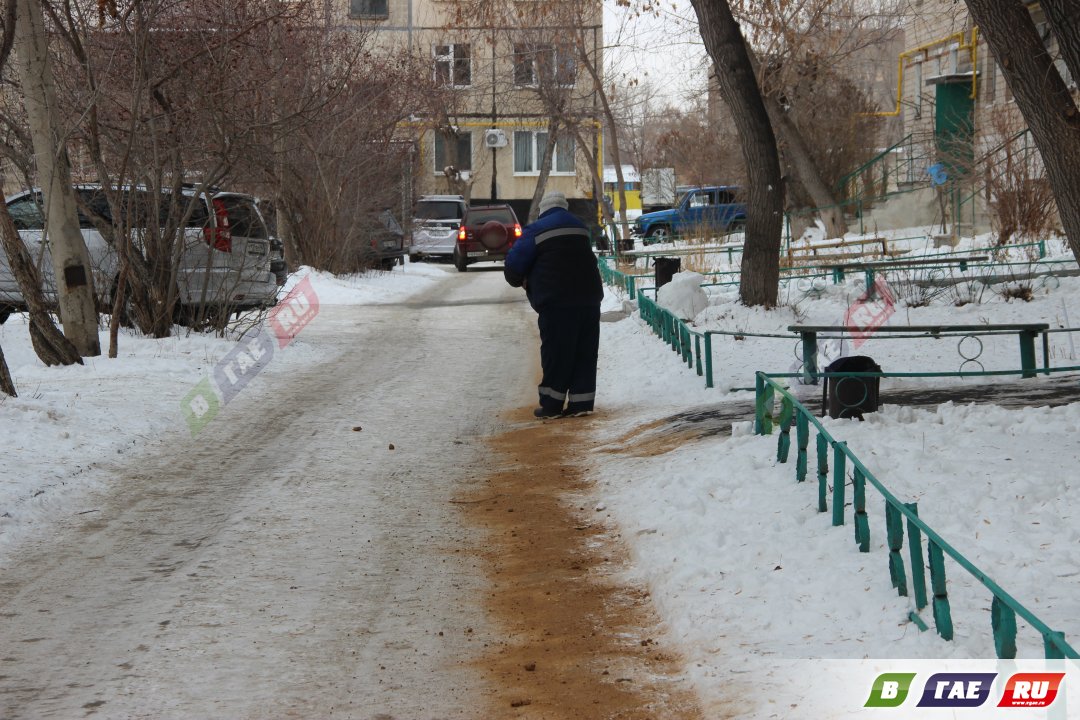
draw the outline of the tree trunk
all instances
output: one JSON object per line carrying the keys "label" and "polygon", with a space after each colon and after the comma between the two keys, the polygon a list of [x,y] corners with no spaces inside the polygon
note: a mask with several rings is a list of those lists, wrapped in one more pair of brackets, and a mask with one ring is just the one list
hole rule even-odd
{"label": "tree trunk", "polygon": [[747,225],[741,269],[740,298],[745,305],[773,307],[778,303],[779,259],[783,225],[783,189],[776,140],[739,25],[734,20],[727,0],[692,0],[705,46],[716,67],[721,94],[730,109],[739,134],[748,177]]}
{"label": "tree trunk", "polygon": [[1080,83],[1080,10],[1077,6],[1076,0],[1042,0],[1041,4],[1048,22],[1057,41],[1060,53],[1071,75],[1074,82]]}
{"label": "tree trunk", "polygon": [[966,0],[971,15],[992,50],[1043,159],[1047,177],[1053,190],[1063,228],[1075,257],[1080,261],[1080,114],[1063,80],[1043,46],[1028,10],[1019,0]]}
{"label": "tree trunk", "polygon": [[[828,238],[841,238],[848,231],[843,212],[835,196],[823,179],[798,126],[773,94],[765,93],[762,98],[780,144],[786,167],[818,209],[825,226]],[[752,49],[747,46],[747,51],[756,74],[760,72],[760,64]],[[719,77],[719,71],[714,69],[715,74]]]}
{"label": "tree trunk", "polygon": [[[0,242],[8,258],[10,268],[29,311],[31,339],[36,353],[47,366],[60,365],[82,364],[81,357],[73,344],[57,329],[50,316],[44,299],[41,277],[17,230],[5,204],[0,202]],[[2,180],[0,180],[0,197],[3,196]]]}
{"label": "tree trunk", "polygon": [[60,312],[65,334],[82,356],[100,356],[97,315],[90,259],[80,230],[67,152],[61,131],[41,7],[37,0],[18,0],[15,32],[19,72],[40,181],[46,201],[46,219]]}
{"label": "tree trunk", "polygon": [[[609,142],[608,146],[611,153],[615,171],[620,206],[619,215],[621,230],[620,237],[624,239],[630,237],[630,230],[627,215],[627,206],[624,176],[622,170],[622,164],[617,123],[597,67],[587,52],[581,51],[579,55],[583,64],[590,76],[600,102],[605,121],[610,131]],[[599,195],[598,199],[602,204],[603,195]]]}
{"label": "tree trunk", "polygon": [[12,397],[17,397],[17,393],[3,353],[2,347],[0,347],[0,391]]}
{"label": "tree trunk", "polygon": [[539,214],[539,204],[543,197],[554,160],[554,152],[560,129],[558,117],[549,118],[549,129],[545,151],[542,157],[538,176],[528,214],[527,223],[535,222]]}

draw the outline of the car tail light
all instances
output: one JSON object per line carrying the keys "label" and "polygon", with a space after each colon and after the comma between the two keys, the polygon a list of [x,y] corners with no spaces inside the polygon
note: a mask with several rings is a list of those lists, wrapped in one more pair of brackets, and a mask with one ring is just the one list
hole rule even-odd
{"label": "car tail light", "polygon": [[460,226],[458,231],[457,238],[458,242],[464,242],[466,239],[466,229],[464,226]]}
{"label": "car tail light", "polygon": [[204,227],[204,238],[207,244],[222,252],[231,252],[231,228],[225,203],[219,199],[211,199],[215,217],[215,225]]}
{"label": "car tail light", "polygon": [[515,224],[514,228],[513,235],[515,239],[522,237],[522,229],[520,224]]}

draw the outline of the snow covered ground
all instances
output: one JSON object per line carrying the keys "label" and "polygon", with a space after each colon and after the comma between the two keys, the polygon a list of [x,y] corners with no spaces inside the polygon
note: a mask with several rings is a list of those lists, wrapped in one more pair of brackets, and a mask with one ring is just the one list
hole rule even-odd
{"label": "snow covered ground", "polygon": [[[794,323],[839,324],[864,291],[859,277],[842,284],[790,282],[783,292],[784,306],[769,312],[739,306],[731,288],[707,288],[711,305],[694,319],[694,327],[742,334],[714,338],[715,389],[710,389],[634,316],[603,323],[594,461],[596,505],[631,549],[628,581],[645,584],[703,699],[708,717],[797,717],[778,701],[799,689],[786,667],[805,673],[821,667],[819,659],[992,658],[988,593],[952,563],[947,568],[957,638],[949,644],[907,619],[913,603],[890,587],[881,499],[868,490],[872,552],[857,553],[850,524],[833,529],[830,514],[817,513],[815,484],[796,485],[793,465],[775,463],[775,438],[756,438],[749,427],[753,371],[790,372],[798,367],[798,344],[785,328]],[[1080,405],[1021,409],[947,404],[935,407],[887,406],[863,422],[825,421],[898,497],[919,503],[921,516],[1004,588],[1074,643],[1080,632],[1080,504],[1075,468],[1080,452]],[[31,352],[24,319],[16,315],[0,328],[0,338],[21,397],[0,400],[5,443],[0,450],[0,563],[18,540],[58,518],[80,513],[86,490],[100,486],[116,456],[149,455],[173,437],[191,437],[179,403],[238,342],[198,335],[156,341],[124,334],[118,360],[94,359],[83,367],[45,369]],[[1080,323],[1080,278],[1033,283],[1030,303],[989,288],[957,305],[961,288],[942,293],[924,304],[899,287],[891,324],[1043,322],[1062,328]],[[306,270],[290,278],[290,289],[307,276],[322,305],[399,303],[431,286],[448,269],[420,264],[387,274],[342,279]],[[957,371],[964,361],[958,339],[894,340],[873,337],[858,348],[833,347],[831,351],[871,355],[887,370]],[[340,351],[307,341],[302,331],[252,382],[251,393],[266,392],[289,370]],[[664,418],[695,409],[741,414],[731,433],[693,441],[686,433],[664,435]],[[976,362],[987,370],[1018,367],[1016,336],[983,338]],[[1050,339],[1052,365],[1080,365],[1076,338],[1061,332]],[[1040,657],[1042,640],[1020,621],[1020,657]],[[885,380],[882,393],[898,388],[975,382],[973,380]],[[609,292],[603,310],[621,310],[626,299]],[[783,339],[751,337],[753,333],[789,335]],[[1076,382],[1073,376],[1030,383]],[[796,388],[800,395],[813,396],[817,388]],[[987,238],[965,241],[970,250]]]}
{"label": "snow covered ground", "polygon": [[[956,636],[952,643],[936,636],[929,608],[921,613],[932,629],[922,633],[907,617],[914,604],[890,587],[882,499],[868,486],[872,552],[858,553],[850,519],[851,487],[847,493],[847,525],[833,529],[830,513],[817,513],[816,482],[796,485],[794,463],[776,463],[776,438],[751,435],[751,393],[733,389],[753,386],[753,371],[790,372],[798,368],[798,343],[786,329],[789,324],[842,324],[847,309],[864,293],[860,280],[788,297],[788,304],[772,311],[740,307],[734,290],[710,289],[711,305],[690,323],[698,330],[788,335],[788,339],[714,337],[717,389],[710,389],[635,316],[603,326],[598,404],[612,413],[593,456],[597,472],[596,500],[632,547],[632,579],[646,584],[673,637],[687,652],[687,665],[710,709],[719,712],[734,694],[754,698],[738,717],[785,717],[776,699],[791,696],[792,674],[776,670],[788,659],[804,674],[822,667],[799,659],[922,658],[994,658],[988,592],[954,563],[946,564]],[[901,499],[918,502],[922,518],[1042,620],[1075,641],[1080,631],[1080,503],[1075,468],[1080,452],[1080,405],[1020,409],[946,404],[927,408],[887,406],[863,422],[826,419],[825,424]],[[898,300],[889,324],[1047,322],[1053,327],[1075,326],[1080,312],[1080,279],[1068,277],[1035,286],[1031,302],[1007,298],[990,288],[978,302],[958,306],[944,299],[922,307]],[[843,354],[868,354],[891,371],[954,371],[960,369],[959,338],[895,340],[873,337],[853,351],[849,343]],[[677,434],[663,434],[663,418],[694,409],[724,412],[742,406],[743,415],[730,434],[688,441]],[[978,361],[986,370],[1019,368],[1018,340],[1011,336],[983,338]],[[1080,365],[1069,333],[1051,336],[1051,365]],[[1020,658],[1042,658],[1042,638],[1021,620],[1018,641]],[[911,380],[884,380],[883,395],[893,388],[975,382],[955,379]],[[1024,382],[1076,384],[1076,375]],[[819,389],[795,387],[799,396],[813,397]],[[961,349],[969,357],[975,354],[969,338]],[[623,299],[612,293],[606,303],[612,308]]]}
{"label": "snow covered ground", "polygon": [[[26,316],[16,314],[0,327],[0,342],[20,396],[14,399],[0,394],[0,427],[5,428],[0,458],[0,560],[14,540],[56,515],[81,511],[79,499],[87,488],[98,486],[103,479],[102,464],[120,457],[154,452],[155,445],[177,434],[190,436],[179,402],[237,344],[237,340],[194,333],[155,341],[124,330],[119,340],[119,358],[89,358],[83,366],[47,368],[36,358],[29,340]],[[321,305],[397,303],[445,276],[445,267],[412,263],[394,272],[339,278],[305,268],[291,276],[285,292],[305,278],[310,278]],[[306,343],[302,331],[253,381],[252,391],[264,391],[279,375],[316,358],[325,349]],[[102,348],[108,347],[107,331],[102,333]]]}

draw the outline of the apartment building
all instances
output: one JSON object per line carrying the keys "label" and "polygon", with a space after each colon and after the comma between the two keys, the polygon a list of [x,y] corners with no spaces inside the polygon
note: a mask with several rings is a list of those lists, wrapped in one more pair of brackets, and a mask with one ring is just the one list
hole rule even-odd
{"label": "apartment building", "polygon": [[332,21],[334,25],[373,31],[378,47],[404,49],[427,65],[433,83],[432,106],[420,108],[402,132],[416,143],[414,175],[416,194],[462,193],[475,203],[510,202],[524,219],[540,176],[542,156],[549,146],[552,117],[558,117],[562,130],[558,133],[546,189],[565,192],[573,210],[583,218],[596,218],[596,189],[602,186],[602,168],[593,166],[602,155],[598,102],[590,68],[602,74],[602,8],[600,0],[556,0],[531,16],[522,10],[526,3],[467,0],[339,0]]}
{"label": "apartment building", "polygon": [[[928,184],[950,189],[949,204],[943,216],[934,193],[924,192],[926,216],[955,223],[962,232],[989,230],[993,213],[994,183],[1042,182],[1042,163],[995,59],[969,15],[965,4],[944,0],[908,0],[904,21],[905,48],[898,57],[900,80],[895,112],[902,118],[906,144],[897,150],[902,159],[896,176],[900,189]],[[1064,80],[1075,90],[1076,86],[1058,52],[1056,42],[1047,25],[1038,2],[1028,2],[1033,19]],[[1007,165],[1010,171],[1023,173],[1019,179],[1000,179]]]}

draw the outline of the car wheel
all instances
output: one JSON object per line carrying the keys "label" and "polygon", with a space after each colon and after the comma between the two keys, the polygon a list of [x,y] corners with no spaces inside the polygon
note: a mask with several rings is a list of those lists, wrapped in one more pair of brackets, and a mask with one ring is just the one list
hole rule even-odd
{"label": "car wheel", "polygon": [[412,263],[417,263],[421,261],[421,255],[417,254],[410,254],[409,257],[409,261]]}
{"label": "car wheel", "polygon": [[0,309],[0,325],[4,324],[11,314],[11,308],[3,305]]}
{"label": "car wheel", "polygon": [[662,225],[658,225],[650,229],[646,237],[648,241],[647,244],[652,244],[666,242],[670,239],[671,233],[668,227]]}
{"label": "car wheel", "polygon": [[455,252],[453,257],[453,261],[456,268],[459,272],[466,272],[468,263],[467,259],[463,257],[459,252]]}

